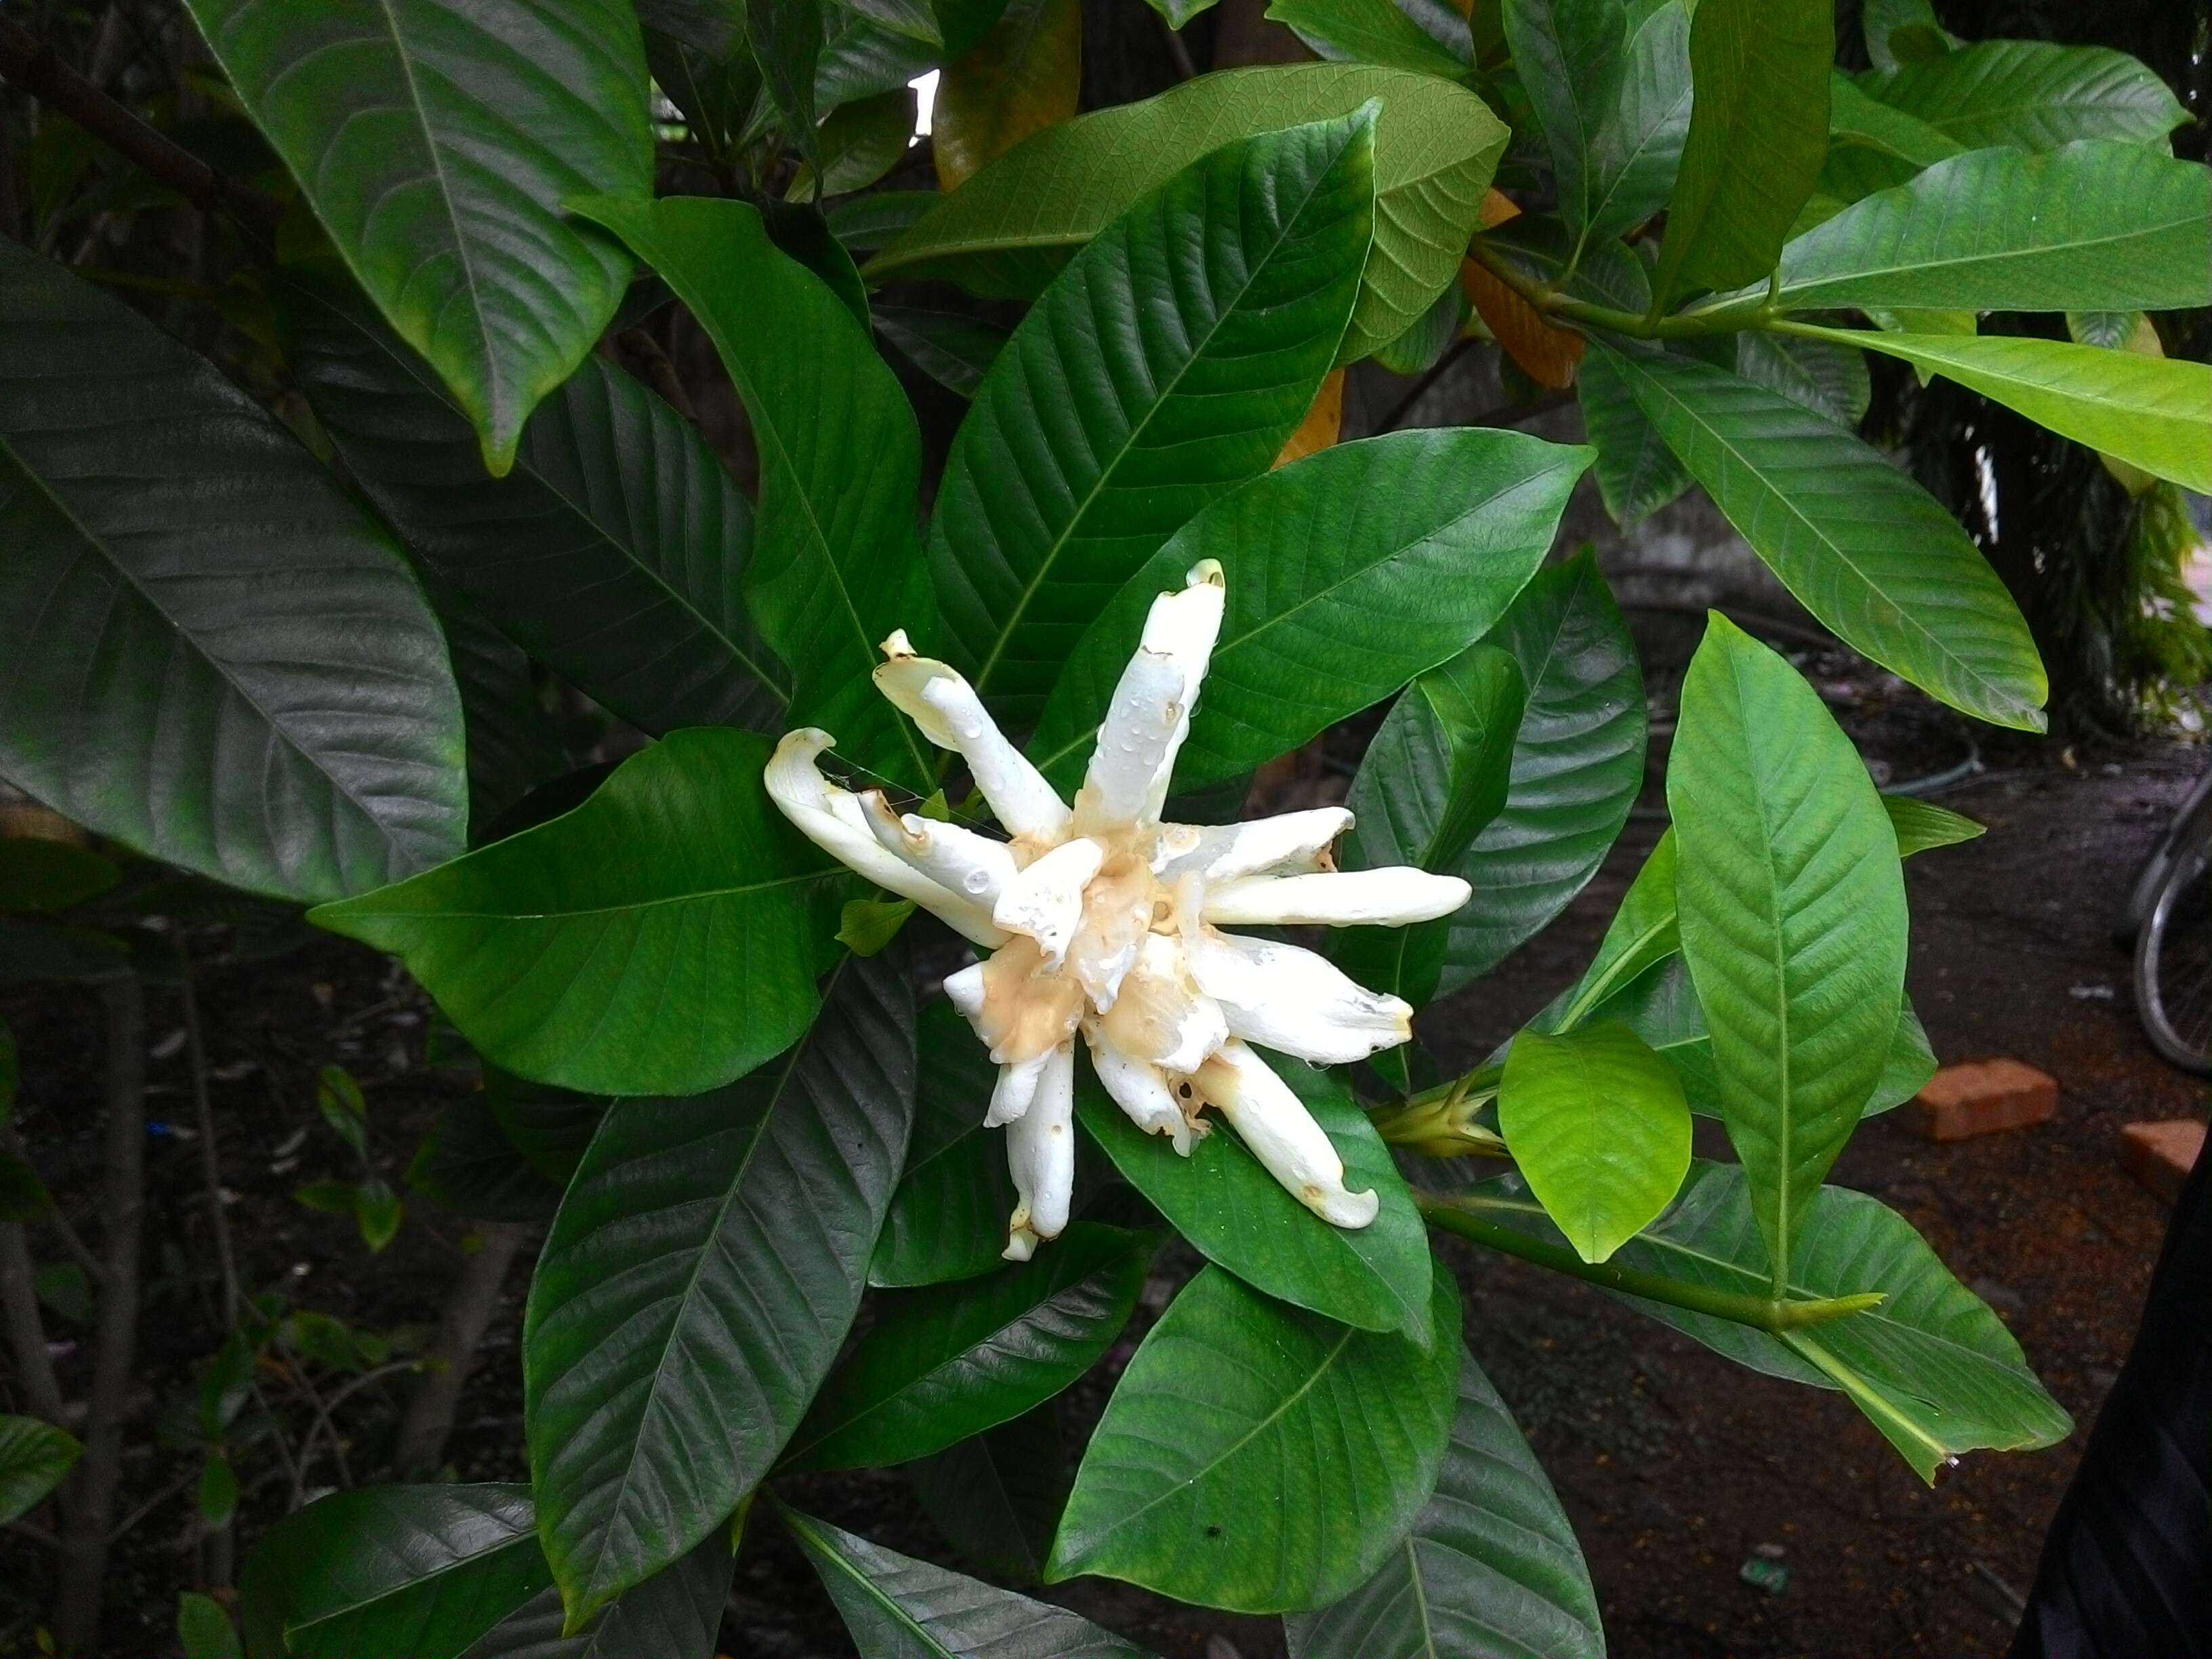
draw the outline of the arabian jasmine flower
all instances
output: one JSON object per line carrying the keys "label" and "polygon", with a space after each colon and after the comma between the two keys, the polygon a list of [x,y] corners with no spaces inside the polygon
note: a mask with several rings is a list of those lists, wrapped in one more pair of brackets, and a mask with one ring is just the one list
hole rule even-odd
{"label": "arabian jasmine flower", "polygon": [[1018,1196],[1006,1255],[1022,1261],[1066,1225],[1073,1183],[1074,1042],[1085,1042],[1102,1085],[1134,1122],[1187,1153],[1212,1106],[1287,1191],[1338,1226],[1364,1227],[1378,1209],[1373,1191],[1347,1192],[1337,1152],[1297,1097],[1248,1043],[1318,1064],[1349,1062],[1408,1040],[1412,1008],[1399,998],[1364,990],[1322,956],[1294,945],[1221,931],[1226,925],[1407,925],[1451,914],[1470,896],[1466,882],[1407,867],[1338,872],[1330,851],[1352,815],[1330,807],[1222,827],[1162,823],[1169,782],[1223,619],[1221,569],[1208,560],[1152,605],[1139,645],[1109,701],[1084,782],[1070,805],[1000,731],[966,680],[945,664],[916,655],[902,631],[890,636],[875,683],[933,743],[961,754],[1008,840],[893,811],[878,790],[856,795],[824,780],[816,763],[832,738],[810,727],[787,735],[766,772],[769,791],[793,824],[858,873],[930,910],[988,954],[946,980],[945,991],[1000,1068],[983,1121],[1004,1127]]}

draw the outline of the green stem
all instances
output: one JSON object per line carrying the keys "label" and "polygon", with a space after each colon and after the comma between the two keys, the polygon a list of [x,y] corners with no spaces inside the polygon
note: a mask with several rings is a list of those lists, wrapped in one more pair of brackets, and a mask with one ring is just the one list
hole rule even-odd
{"label": "green stem", "polygon": [[1614,1265],[1585,1262],[1571,1249],[1553,1244],[1476,1213],[1447,1198],[1416,1194],[1423,1218],[1434,1226],[1565,1274],[1605,1288],[1753,1328],[1777,1335],[1873,1309],[1885,1299],[1882,1292],[1869,1292],[1830,1298],[1783,1300],[1721,1291]]}
{"label": "green stem", "polygon": [[1472,254],[1503,283],[1533,306],[1554,319],[1637,338],[1658,339],[1695,337],[1735,332],[1764,325],[1769,314],[1768,301],[1764,298],[1706,313],[1669,316],[1640,315],[1579,301],[1529,280],[1477,240],[1473,246]]}

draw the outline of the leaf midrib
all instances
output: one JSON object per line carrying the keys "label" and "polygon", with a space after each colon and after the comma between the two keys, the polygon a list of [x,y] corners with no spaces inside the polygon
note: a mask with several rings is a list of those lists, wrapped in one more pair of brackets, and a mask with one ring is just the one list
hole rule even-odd
{"label": "leaf midrib", "polygon": [[635,914],[673,904],[702,903],[835,878],[843,872],[819,870],[735,886],[696,890],[629,903],[618,903],[543,912],[510,912],[443,908],[429,911],[410,909],[357,908],[363,901],[343,902],[331,909],[334,915],[342,912],[347,920],[358,919],[440,921],[561,922],[597,916]]}
{"label": "leaf midrib", "polygon": [[[2140,242],[2192,227],[2197,221],[2185,217],[2155,223],[2135,225],[2124,232],[2035,246],[2008,248],[1938,260],[1929,259],[1881,266],[1869,266],[1807,278],[1794,284],[1785,274],[1777,298],[1787,300],[1810,294],[1816,295],[1824,288],[1929,271],[1948,271],[1967,267],[1999,265],[2014,259],[2041,260],[2053,254],[2093,251],[2112,244]],[[1718,309],[1717,304],[1711,302],[1696,308],[1697,313]]]}
{"label": "leaf midrib", "polygon": [[[394,1600],[420,1587],[489,1561],[520,1546],[538,1547],[535,1530],[511,1532],[506,1539],[473,1553],[458,1556],[445,1565],[416,1576],[378,1594],[368,1595],[310,1619],[283,1625],[287,1643],[295,1632],[313,1630]],[[491,1519],[486,1511],[477,1512]]]}

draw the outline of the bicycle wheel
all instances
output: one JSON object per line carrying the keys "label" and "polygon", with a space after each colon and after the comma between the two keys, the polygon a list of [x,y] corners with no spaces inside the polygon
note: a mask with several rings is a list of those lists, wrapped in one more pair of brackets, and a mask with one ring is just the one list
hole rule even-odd
{"label": "bicycle wheel", "polygon": [[2171,1063],[2194,1073],[2212,1074],[2212,845],[2201,841],[2178,856],[2152,906],[2136,945],[2135,965],[2138,1014],[2155,1048]]}

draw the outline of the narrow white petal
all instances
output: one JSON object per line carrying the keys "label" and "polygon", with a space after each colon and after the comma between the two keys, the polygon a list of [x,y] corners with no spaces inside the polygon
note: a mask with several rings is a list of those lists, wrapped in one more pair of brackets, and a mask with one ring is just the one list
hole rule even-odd
{"label": "narrow white petal", "polygon": [[1471,895],[1470,885],[1460,878],[1434,875],[1405,866],[1370,870],[1285,876],[1256,876],[1207,889],[1203,901],[1202,920],[1218,925],[1407,925],[1450,915],[1465,904]]}
{"label": "narrow white petal", "polygon": [[1353,823],[1353,814],[1341,807],[1321,807],[1222,826],[1163,825],[1160,840],[1161,860],[1154,867],[1163,881],[1170,883],[1186,873],[1195,873],[1209,883],[1224,883],[1258,873],[1307,873],[1328,868],[1325,857],[1332,845]]}
{"label": "narrow white petal", "polygon": [[1171,1073],[1192,1073],[1229,1037],[1225,1017],[1218,1005],[1200,992],[1187,970],[1180,937],[1150,933],[1143,940],[1137,963],[1123,980],[1114,1006],[1101,1016],[1101,1030],[1121,1052]]}
{"label": "narrow white petal", "polygon": [[1232,1036],[1317,1064],[1350,1063],[1409,1040],[1412,1007],[1401,999],[1366,990],[1316,953],[1291,945],[1216,932],[1206,927],[1188,943],[1185,957],[1199,988],[1221,1005]]}
{"label": "narrow white petal", "polygon": [[1188,1157],[1193,1139],[1192,1127],[1163,1073],[1151,1064],[1131,1057],[1115,1047],[1094,1021],[1085,1026],[1095,1071],[1106,1091],[1133,1123],[1147,1133],[1169,1135],[1177,1153]]}
{"label": "narrow white petal", "polygon": [[1184,591],[1158,595],[1152,605],[1140,641],[1142,650],[1168,658],[1182,671],[1182,681],[1179,718],[1149,788],[1143,816],[1146,821],[1157,821],[1166,797],[1176,755],[1189,732],[1193,711],[1222,624],[1225,595],[1223,571],[1218,562],[1208,559],[1189,570]]}
{"label": "narrow white petal", "polygon": [[888,659],[873,672],[875,684],[933,743],[961,754],[995,816],[1012,835],[1057,839],[1069,822],[1069,809],[1035,766],[1003,735],[968,682],[945,663],[913,654],[902,629],[883,643]]}
{"label": "narrow white petal", "polygon": [[1019,872],[1005,884],[994,906],[993,918],[1000,927],[1030,936],[1042,948],[1048,965],[1056,966],[1062,960],[1081,919],[1085,888],[1103,863],[1103,851],[1096,842],[1079,837],[1052,849]]}
{"label": "narrow white petal", "polygon": [[1012,851],[1006,843],[955,824],[935,822],[914,814],[895,814],[880,791],[868,791],[859,797],[867,826],[881,847],[950,890],[963,895],[980,905],[990,905],[1018,872]]}
{"label": "narrow white petal", "polygon": [[857,798],[826,781],[818,769],[817,757],[834,740],[819,728],[802,728],[785,735],[764,772],[764,784],[781,811],[810,840],[867,880],[921,905],[975,943],[994,949],[1007,935],[992,922],[987,908],[924,875],[878,845],[866,827]]}
{"label": "narrow white petal", "polygon": [[1054,1051],[1049,1050],[1030,1060],[1001,1065],[984,1121],[985,1127],[1003,1127],[1020,1119],[1030,1109]]}
{"label": "narrow white petal", "polygon": [[1370,1224],[1379,1209],[1379,1196],[1371,1189],[1354,1194],[1345,1189],[1343,1164],[1333,1145],[1289,1086],[1252,1049],[1232,1039],[1208,1065],[1199,1079],[1209,1103],[1220,1110],[1250,1151],[1288,1192],[1324,1218],[1339,1226],[1357,1229]]}
{"label": "narrow white petal", "polygon": [[1074,828],[1085,835],[1134,825],[1145,818],[1155,784],[1164,780],[1170,765],[1176,732],[1187,712],[1185,677],[1182,666],[1173,659],[1140,648],[1132,658],[1115,690],[1097,736],[1094,750],[1075,804]]}
{"label": "narrow white petal", "polygon": [[1073,1192],[1074,1155],[1073,1118],[1073,1052],[1072,1042],[1053,1050],[1028,1110],[1006,1127],[1008,1159],[1018,1200],[1009,1222],[1008,1259],[1026,1260],[1036,1242],[1056,1237],[1066,1224]]}
{"label": "narrow white petal", "polygon": [[955,1010],[974,1027],[984,1011],[988,988],[985,962],[980,960],[945,977],[942,988]]}

